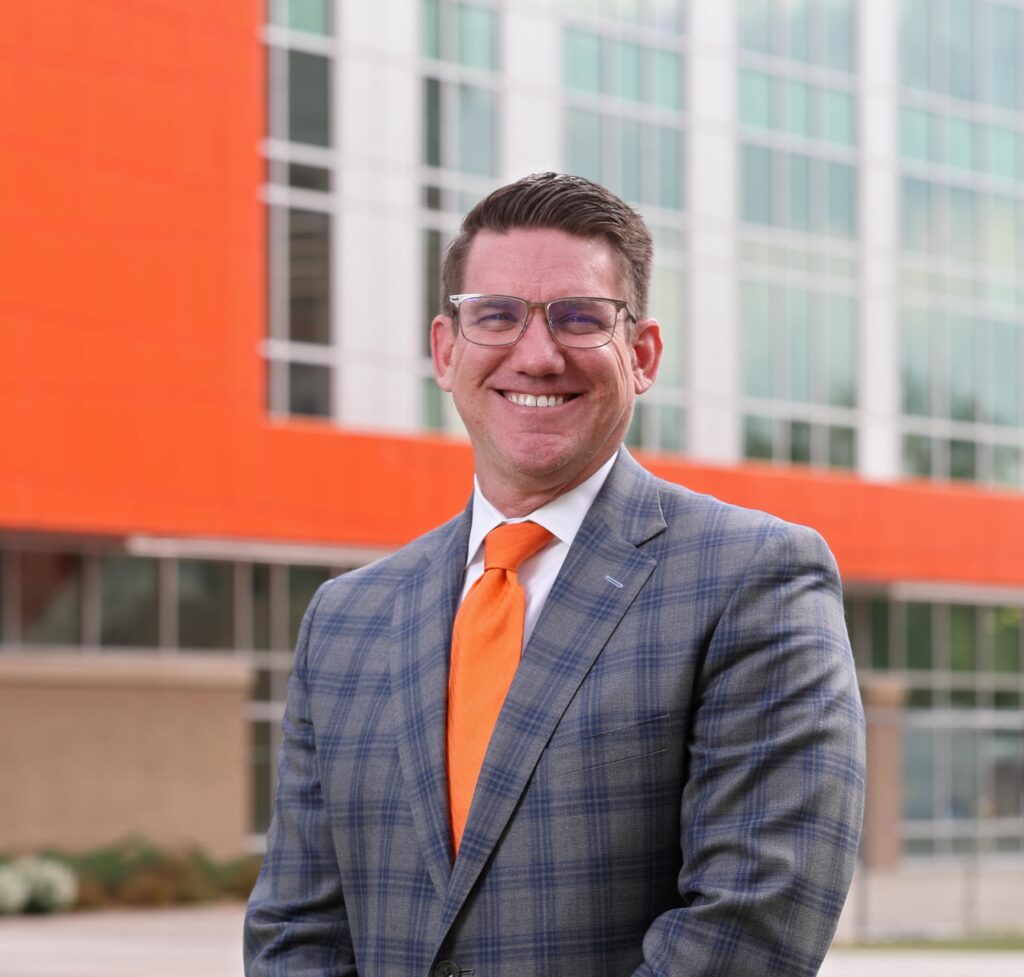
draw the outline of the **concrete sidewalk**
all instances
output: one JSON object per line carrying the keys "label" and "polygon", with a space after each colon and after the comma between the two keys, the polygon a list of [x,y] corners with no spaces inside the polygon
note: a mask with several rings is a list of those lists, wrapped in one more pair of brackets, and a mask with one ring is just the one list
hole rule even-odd
{"label": "concrete sidewalk", "polygon": [[[0,977],[242,977],[241,946],[242,906],[230,905],[150,911],[115,911],[67,914],[58,916],[0,918]],[[1022,977],[1024,973],[1024,952],[986,952],[893,950],[865,950],[836,948],[828,955],[819,977]]]}

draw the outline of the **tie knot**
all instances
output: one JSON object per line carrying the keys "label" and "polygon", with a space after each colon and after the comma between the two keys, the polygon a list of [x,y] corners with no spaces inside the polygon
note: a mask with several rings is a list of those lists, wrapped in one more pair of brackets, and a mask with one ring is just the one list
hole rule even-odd
{"label": "tie knot", "polygon": [[533,522],[523,522],[512,524],[504,524],[493,529],[485,538],[485,571],[498,568],[515,572],[521,563],[537,552],[552,538],[552,534],[545,528]]}

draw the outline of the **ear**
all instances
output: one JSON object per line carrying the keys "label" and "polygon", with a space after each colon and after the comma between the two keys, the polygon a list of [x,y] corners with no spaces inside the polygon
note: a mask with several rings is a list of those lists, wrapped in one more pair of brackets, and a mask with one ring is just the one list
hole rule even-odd
{"label": "ear", "polygon": [[452,388],[452,365],[454,352],[455,334],[451,316],[438,315],[432,320],[430,342],[436,382],[443,391],[450,392]]}
{"label": "ear", "polygon": [[659,367],[663,346],[658,322],[651,318],[643,318],[636,325],[636,335],[632,343],[632,367],[635,394],[640,395],[650,388],[655,380]]}

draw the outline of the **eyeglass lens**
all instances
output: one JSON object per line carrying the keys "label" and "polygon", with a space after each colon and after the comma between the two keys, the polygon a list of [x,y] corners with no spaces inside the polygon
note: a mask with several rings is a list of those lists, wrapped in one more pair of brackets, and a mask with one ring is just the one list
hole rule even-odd
{"label": "eyeglass lens", "polygon": [[[606,299],[585,297],[560,300],[551,303],[548,310],[548,321],[558,341],[566,346],[586,348],[603,345],[611,338],[617,320],[618,310],[614,302]],[[526,323],[530,307],[525,300],[503,296],[482,295],[464,299],[459,304],[460,327],[470,341],[486,345],[500,345],[514,342]]]}

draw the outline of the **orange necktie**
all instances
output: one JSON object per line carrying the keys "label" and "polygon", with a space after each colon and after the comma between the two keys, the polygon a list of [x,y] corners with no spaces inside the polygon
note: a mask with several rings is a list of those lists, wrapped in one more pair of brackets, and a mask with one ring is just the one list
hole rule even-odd
{"label": "orange necktie", "polygon": [[521,656],[524,629],[525,595],[516,575],[517,568],[551,539],[553,534],[534,522],[499,525],[485,537],[485,570],[467,594],[456,615],[453,628],[447,722],[449,788],[453,844],[457,853],[477,780],[490,737]]}

